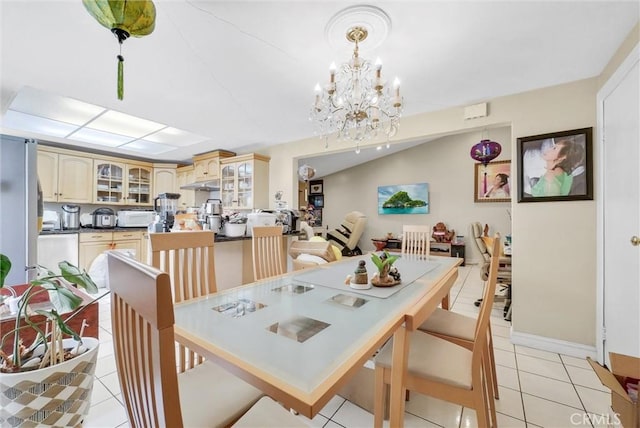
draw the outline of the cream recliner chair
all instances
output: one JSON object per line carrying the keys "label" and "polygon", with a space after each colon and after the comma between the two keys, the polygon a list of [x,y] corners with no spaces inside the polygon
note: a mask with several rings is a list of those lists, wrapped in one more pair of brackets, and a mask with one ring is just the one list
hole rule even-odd
{"label": "cream recliner chair", "polygon": [[357,211],[353,211],[348,213],[342,223],[340,228],[331,231],[327,233],[327,240],[340,249],[343,256],[353,256],[360,255],[363,253],[357,245],[360,238],[364,231],[367,221],[367,217],[362,213]]}

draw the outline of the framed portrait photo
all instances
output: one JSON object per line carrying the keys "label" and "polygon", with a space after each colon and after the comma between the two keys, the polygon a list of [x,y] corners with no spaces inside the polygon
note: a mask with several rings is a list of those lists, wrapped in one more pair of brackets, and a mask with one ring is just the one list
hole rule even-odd
{"label": "framed portrait photo", "polygon": [[309,193],[312,194],[322,194],[323,192],[323,181],[311,181],[309,184]]}
{"label": "framed portrait photo", "polygon": [[535,202],[556,201],[593,200],[592,128],[578,129],[520,138],[517,139],[518,173],[518,202]]}
{"label": "framed portrait photo", "polygon": [[511,160],[500,161],[490,162],[485,166],[480,163],[475,163],[474,194],[474,202],[509,202],[511,199]]}

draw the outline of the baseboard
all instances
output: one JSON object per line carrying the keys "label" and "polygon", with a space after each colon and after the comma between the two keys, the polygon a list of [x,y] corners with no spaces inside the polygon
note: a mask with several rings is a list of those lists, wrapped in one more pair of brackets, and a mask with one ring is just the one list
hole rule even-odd
{"label": "baseboard", "polygon": [[519,332],[513,330],[512,327],[510,339],[513,344],[525,346],[541,350],[579,358],[590,357],[597,360],[597,354],[596,347],[577,343]]}

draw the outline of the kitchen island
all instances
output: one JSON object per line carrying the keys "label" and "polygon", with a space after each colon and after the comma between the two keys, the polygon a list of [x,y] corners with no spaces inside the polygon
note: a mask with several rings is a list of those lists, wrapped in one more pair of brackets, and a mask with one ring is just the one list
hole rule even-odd
{"label": "kitchen island", "polygon": [[[66,255],[61,258],[59,249],[49,246],[38,254],[38,263],[49,268],[57,267],[57,262],[66,259],[93,274],[92,264],[104,251],[113,250],[121,250],[130,252],[136,259],[150,264],[150,248],[147,228],[128,228],[116,227],[111,229],[89,228],[82,228],[75,230],[61,230],[41,231],[39,241],[43,241],[52,236],[76,234],[76,238],[74,245],[78,245],[72,249],[76,257]],[[252,236],[230,237],[218,234],[215,237],[215,256],[217,289],[223,290],[253,282]],[[299,233],[284,234],[285,255],[293,239],[297,241]],[[292,270],[291,260],[287,258],[288,271]],[[68,247],[65,254],[69,253]]]}

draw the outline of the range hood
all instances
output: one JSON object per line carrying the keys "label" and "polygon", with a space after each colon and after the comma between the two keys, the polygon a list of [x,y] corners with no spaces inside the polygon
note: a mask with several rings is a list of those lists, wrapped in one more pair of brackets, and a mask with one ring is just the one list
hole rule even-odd
{"label": "range hood", "polygon": [[219,180],[211,180],[207,181],[196,182],[180,186],[180,189],[188,190],[205,191],[220,191],[220,184]]}

